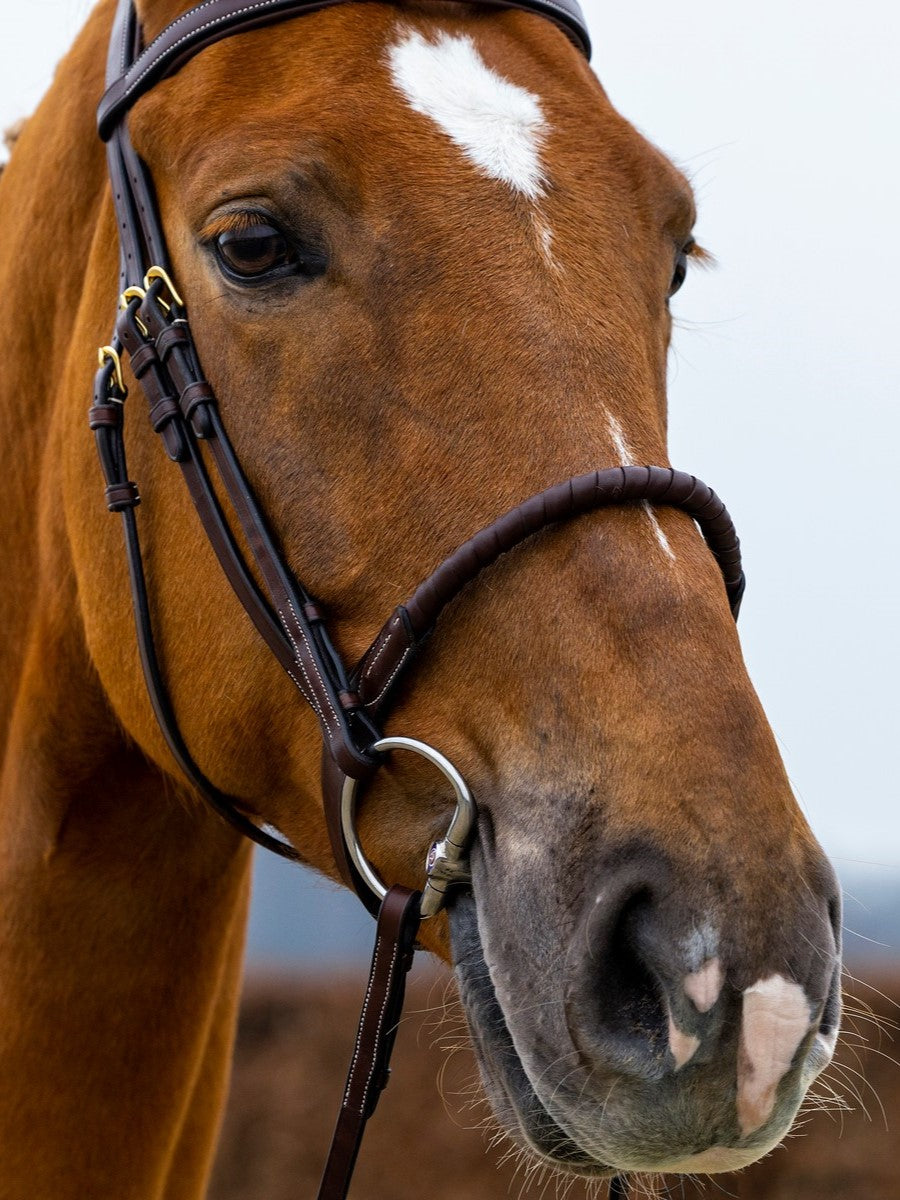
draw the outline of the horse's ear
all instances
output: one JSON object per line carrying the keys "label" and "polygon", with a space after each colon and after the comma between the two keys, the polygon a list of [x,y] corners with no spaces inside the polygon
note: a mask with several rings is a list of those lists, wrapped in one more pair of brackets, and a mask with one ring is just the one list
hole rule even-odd
{"label": "horse's ear", "polygon": [[135,4],[142,26],[145,44],[154,38],[163,28],[180,15],[196,5],[188,0],[135,0]]}

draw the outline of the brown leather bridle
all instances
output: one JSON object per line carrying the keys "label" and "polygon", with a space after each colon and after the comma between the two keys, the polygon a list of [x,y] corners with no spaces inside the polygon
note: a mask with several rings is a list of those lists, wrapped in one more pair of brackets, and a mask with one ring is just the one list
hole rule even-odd
{"label": "brown leather bridle", "polygon": [[[656,466],[611,468],[572,478],[531,497],[476,534],[439,565],[406,602],[398,606],[355,668],[346,667],[329,636],[324,609],[293,575],[275,541],[225,430],[213,389],[202,373],[184,302],[173,281],[151,179],[130,141],[126,118],[131,106],[160,80],[177,72],[194,54],[223,37],[328,7],[345,0],[207,0],[178,18],[144,49],[133,0],[119,0],[107,60],[107,89],[99,107],[98,125],[105,142],[120,245],[120,309],[110,344],[100,349],[90,418],[105,479],[107,508],[122,515],[140,657],[152,707],[173,757],[188,781],[225,820],[259,845],[293,861],[304,861],[296,848],[258,826],[245,814],[239,800],[218,790],[197,765],[182,737],[156,652],[135,511],[141,497],[127,470],[123,423],[126,388],[120,359],[124,352],[148,402],[150,422],[180,470],[204,530],[231,585],[260,635],[317,716],[323,740],[323,801],[334,858],[341,875],[378,920],[372,967],[344,1098],[319,1193],[320,1200],[340,1200],[346,1195],[363,1130],[384,1085],[420,919],[438,909],[448,886],[468,879],[465,860],[475,808],[458,776],[456,816],[446,839],[432,846],[426,867],[426,898],[404,887],[379,888],[356,840],[352,817],[356,786],[371,777],[382,761],[380,728],[395,686],[449,603],[484,569],[542,528],[599,508],[647,501],[677,507],[694,518],[721,570],[732,612],[736,619],[744,586],[738,539],[724,505],[708,486],[686,473]],[[591,44],[576,0],[479,0],[493,7],[522,9],[551,19],[589,57]],[[404,739],[388,739],[385,748],[431,749]],[[454,768],[432,750],[428,756],[450,777]],[[253,559],[251,567],[232,528],[235,521]],[[624,1180],[614,1178],[610,1195],[627,1195]],[[227,496],[229,515],[217,495]]]}

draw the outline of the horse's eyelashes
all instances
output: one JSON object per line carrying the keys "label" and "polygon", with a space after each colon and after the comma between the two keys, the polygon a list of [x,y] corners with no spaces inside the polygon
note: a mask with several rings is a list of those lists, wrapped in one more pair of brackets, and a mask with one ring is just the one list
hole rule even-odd
{"label": "horse's eyelashes", "polygon": [[668,294],[669,297],[673,296],[682,286],[686,277],[687,271],[688,259],[694,248],[694,239],[689,239],[686,243],[678,248],[676,252],[674,268]]}
{"label": "horse's eyelashes", "polygon": [[230,280],[247,285],[257,285],[288,276],[294,275],[311,277],[323,273],[327,265],[325,256],[318,250],[297,244],[290,236],[273,224],[266,222],[256,222],[225,229],[211,240],[219,267]]}

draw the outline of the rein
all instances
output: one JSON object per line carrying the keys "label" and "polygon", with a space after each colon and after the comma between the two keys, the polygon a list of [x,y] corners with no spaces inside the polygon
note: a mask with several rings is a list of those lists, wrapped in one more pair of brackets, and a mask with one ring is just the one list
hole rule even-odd
{"label": "rein", "polygon": [[[89,418],[103,471],[107,509],[121,513],[140,658],[153,711],[179,769],[210,806],[243,835],[284,858],[304,862],[297,848],[254,823],[235,798],[217,789],[194,760],[181,733],[156,650],[136,512],[140,492],[128,474],[123,425],[127,391],[121,363],[125,355],[148,403],[150,421],[170,460],[177,465],[205,533],[228,580],[260,636],[316,715],[322,736],[322,794],[331,847],[340,874],[378,921],[372,965],[343,1101],[318,1195],[319,1200],[344,1200],[364,1129],[384,1086],[420,921],[438,912],[451,885],[470,883],[467,854],[478,811],[462,776],[442,754],[414,738],[382,737],[381,728],[395,687],[445,609],[480,572],[541,529],[600,508],[648,502],[680,508],[694,519],[720,567],[733,616],[737,617],[744,586],[738,539],[725,506],[708,486],[687,473],[655,466],[610,468],[571,478],[524,501],[461,545],[393,612],[361,660],[351,668],[343,662],[329,635],[325,610],[292,573],[277,545],[229,439],[213,389],[203,374],[183,299],[173,277],[149,171],[133,149],[126,123],[130,107],[160,80],[176,73],[191,57],[221,38],[328,7],[342,0],[207,0],[176,19],[145,49],[133,0],[119,0],[109,47],[106,90],[98,112],[99,131],[105,143],[120,246],[120,306],[111,343],[101,348]],[[393,751],[421,754],[450,781],[457,802],[447,834],[428,851],[422,892],[384,884],[366,858],[355,829],[357,792]],[[483,0],[491,7],[520,9],[552,20],[587,58],[591,44],[576,0]],[[610,1196],[627,1197],[627,1184],[618,1176],[611,1181]]]}

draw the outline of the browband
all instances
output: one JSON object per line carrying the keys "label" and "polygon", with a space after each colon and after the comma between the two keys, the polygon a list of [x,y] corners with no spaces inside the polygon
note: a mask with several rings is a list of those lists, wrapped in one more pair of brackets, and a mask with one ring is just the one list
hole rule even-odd
{"label": "browband", "polygon": [[[116,125],[135,102],[162,79],[172,75],[202,49],[230,35],[334,6],[347,0],[207,0],[172,21],[129,65],[127,53],[122,55],[119,74],[107,88],[98,108],[98,127],[102,139],[107,141]],[[585,20],[577,0],[478,0],[479,4],[490,7],[516,9],[532,13],[548,19],[560,27],[586,57],[590,58],[591,46]]]}

